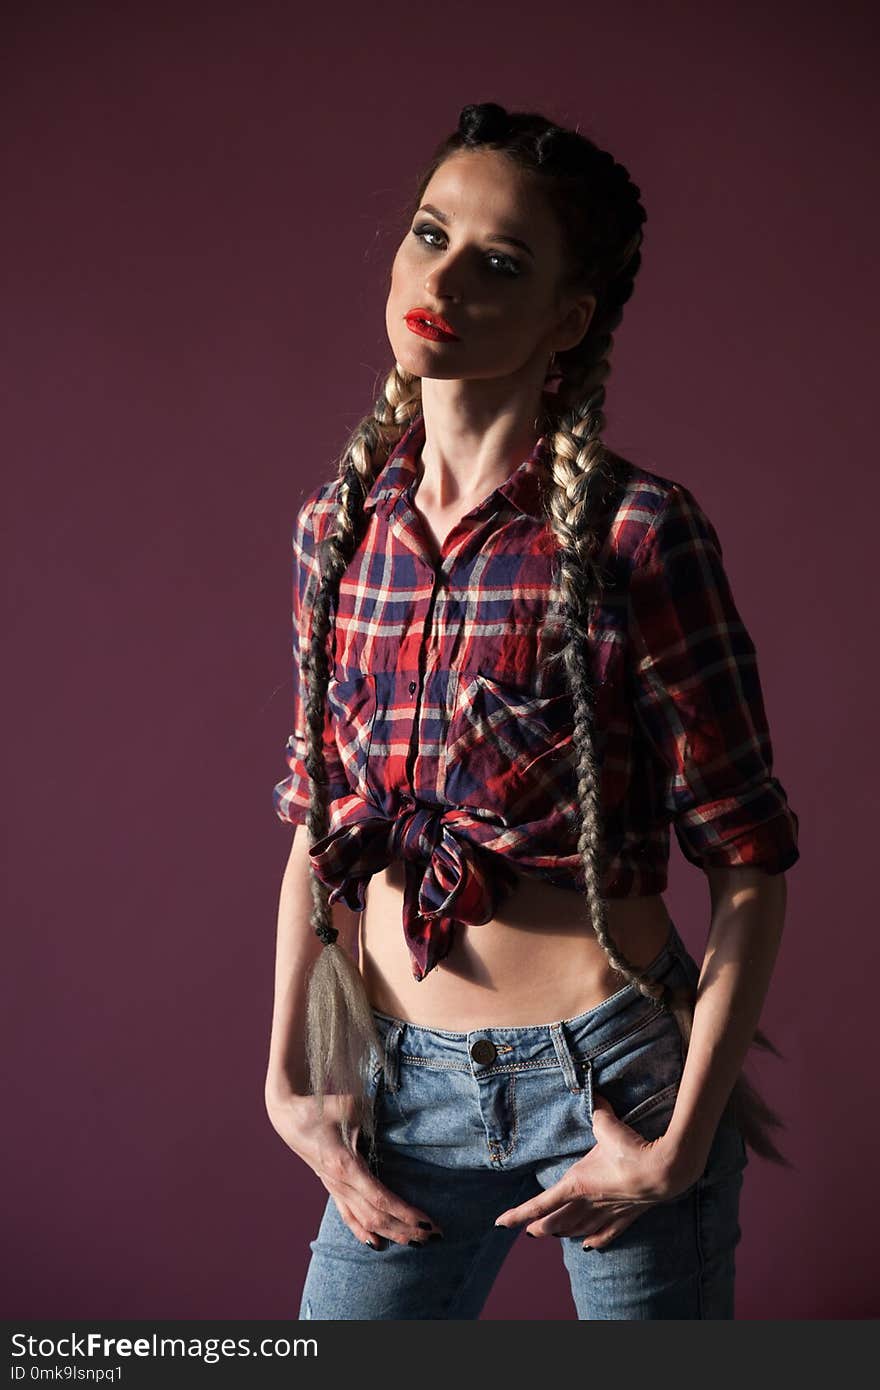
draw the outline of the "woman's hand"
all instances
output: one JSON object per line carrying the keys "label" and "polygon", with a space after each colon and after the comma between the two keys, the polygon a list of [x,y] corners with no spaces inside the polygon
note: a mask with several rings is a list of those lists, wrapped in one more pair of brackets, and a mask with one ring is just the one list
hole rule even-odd
{"label": "woman's hand", "polygon": [[585,1249],[603,1249],[650,1207],[680,1195],[699,1177],[703,1166],[694,1171],[693,1162],[686,1166],[679,1154],[672,1154],[661,1138],[647,1142],[635,1130],[618,1119],[607,1099],[598,1095],[594,1098],[593,1115],[594,1147],[581,1159],[576,1161],[557,1183],[535,1198],[500,1214],[494,1225],[510,1227],[527,1223],[529,1235],[586,1236]]}
{"label": "woman's hand", "polygon": [[273,1127],[286,1144],[314,1171],[333,1198],[343,1221],[359,1240],[378,1249],[385,1249],[383,1238],[397,1244],[426,1243],[439,1230],[424,1211],[400,1199],[373,1175],[360,1153],[351,1151],[343,1142],[341,1124],[344,1115],[352,1123],[351,1142],[354,1149],[360,1127],[354,1123],[354,1099],[353,1095],[332,1093],[325,1096],[323,1115],[319,1112],[316,1096],[266,1088],[266,1108]]}

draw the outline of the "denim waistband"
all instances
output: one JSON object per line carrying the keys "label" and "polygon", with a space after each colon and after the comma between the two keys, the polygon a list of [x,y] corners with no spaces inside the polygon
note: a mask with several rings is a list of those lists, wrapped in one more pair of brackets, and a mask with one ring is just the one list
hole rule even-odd
{"label": "denim waistband", "polygon": [[[580,1089],[575,1063],[587,1061],[609,1046],[611,1040],[628,1033],[662,1008],[658,1003],[642,993],[634,983],[629,983],[591,1008],[571,1018],[539,1024],[507,1026],[492,1025],[461,1031],[431,1027],[394,1017],[374,1008],[372,1012],[385,1054],[383,1061],[386,1083],[396,1090],[397,1070],[400,1060],[433,1068],[469,1071],[481,1076],[536,1067],[561,1065],[571,1089]],[[680,985],[693,973],[694,962],[672,920],[665,945],[642,972],[650,978]]]}

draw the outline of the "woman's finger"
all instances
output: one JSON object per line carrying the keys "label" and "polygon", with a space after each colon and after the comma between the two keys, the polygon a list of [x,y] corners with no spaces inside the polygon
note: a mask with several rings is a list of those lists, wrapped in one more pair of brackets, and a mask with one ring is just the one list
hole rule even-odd
{"label": "woman's finger", "polygon": [[[360,1198],[349,1199],[346,1203],[360,1224],[382,1240],[386,1240],[399,1245],[425,1244],[436,1235],[443,1235],[427,1218],[420,1218],[414,1223],[410,1221],[404,1222],[394,1216],[380,1203],[366,1204]],[[338,1206],[340,1199],[335,1197]]]}
{"label": "woman's finger", "polygon": [[399,1244],[407,1244],[414,1240],[425,1242],[435,1230],[443,1233],[425,1210],[405,1201],[374,1176],[362,1158],[353,1156],[340,1145],[341,1156],[326,1163],[320,1174],[322,1182],[339,1206],[341,1202],[353,1215],[361,1227]]}
{"label": "woman's finger", "polygon": [[551,1214],[529,1225],[527,1229],[532,1235],[574,1236],[585,1235],[608,1224],[610,1219],[622,1211],[630,1209],[628,1204],[614,1202],[599,1204],[583,1198],[576,1198],[559,1208]]}
{"label": "woman's finger", "polygon": [[618,1231],[623,1229],[647,1209],[646,1204],[616,1203],[607,1203],[600,1206],[581,1200],[575,1200],[559,1211],[527,1228],[531,1234],[576,1237],[588,1237],[605,1235],[614,1228]]}
{"label": "woman's finger", "polygon": [[[406,1243],[399,1236],[400,1227],[398,1222],[393,1233],[390,1229],[382,1229],[387,1225],[379,1215],[374,1221],[361,1219],[353,1206],[348,1204],[343,1197],[334,1194],[334,1201],[341,1218],[358,1240],[376,1250],[385,1249],[389,1241],[393,1243]],[[429,1232],[419,1231],[422,1241],[427,1240]]]}
{"label": "woman's finger", "polygon": [[620,1217],[605,1227],[599,1229],[588,1236],[583,1246],[584,1250],[604,1250],[626,1229],[643,1214],[646,1208],[641,1205],[633,1209],[625,1216]]}
{"label": "woman's finger", "polygon": [[334,1202],[342,1220],[359,1241],[376,1249],[381,1249],[385,1247],[385,1240],[362,1223],[354,1212],[340,1196],[334,1194]]}

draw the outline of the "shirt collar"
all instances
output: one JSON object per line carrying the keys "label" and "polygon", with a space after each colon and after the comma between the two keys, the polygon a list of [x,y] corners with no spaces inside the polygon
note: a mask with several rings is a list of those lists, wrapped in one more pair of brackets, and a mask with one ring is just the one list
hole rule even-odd
{"label": "shirt collar", "polygon": [[[420,470],[418,455],[426,436],[424,417],[420,412],[406,429],[372,484],[364,501],[364,508],[369,509],[381,500],[397,499],[402,492],[417,480]],[[483,505],[498,493],[521,511],[538,519],[544,517],[543,492],[550,482],[550,474],[547,460],[548,440],[543,434],[537,441],[528,457],[516,467],[504,482],[494,489]]]}

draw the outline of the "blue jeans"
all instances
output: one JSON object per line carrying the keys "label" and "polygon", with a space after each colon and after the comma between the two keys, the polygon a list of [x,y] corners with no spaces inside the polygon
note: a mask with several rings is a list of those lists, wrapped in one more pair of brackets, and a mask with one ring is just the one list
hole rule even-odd
{"label": "blue jeans", "polygon": [[[608,1099],[616,1115],[649,1140],[662,1135],[670,1121],[686,1052],[675,1017],[629,985],[573,1019],[532,1026],[477,1028],[466,1033],[423,1027],[373,1011],[386,1056],[377,1060],[371,1083],[377,1119],[377,1175],[394,1193],[424,1209],[445,1235],[418,1248],[388,1242],[377,1251],[360,1242],[342,1221],[331,1195],[320,1222],[302,1293],[299,1318],[342,1320],[476,1319],[521,1228],[494,1228],[495,1217],[552,1185],[593,1146],[592,1106],[597,1091]],[[559,1238],[578,1319],[729,1319],[734,1317],[734,1251],[740,1238],[739,1199],[747,1157],[744,1141],[727,1108],[719,1123],[704,1172],[683,1194],[646,1209],[603,1250],[583,1251],[584,1236]],[[665,947],[647,969],[652,979],[694,987],[700,971],[673,925]]]}

